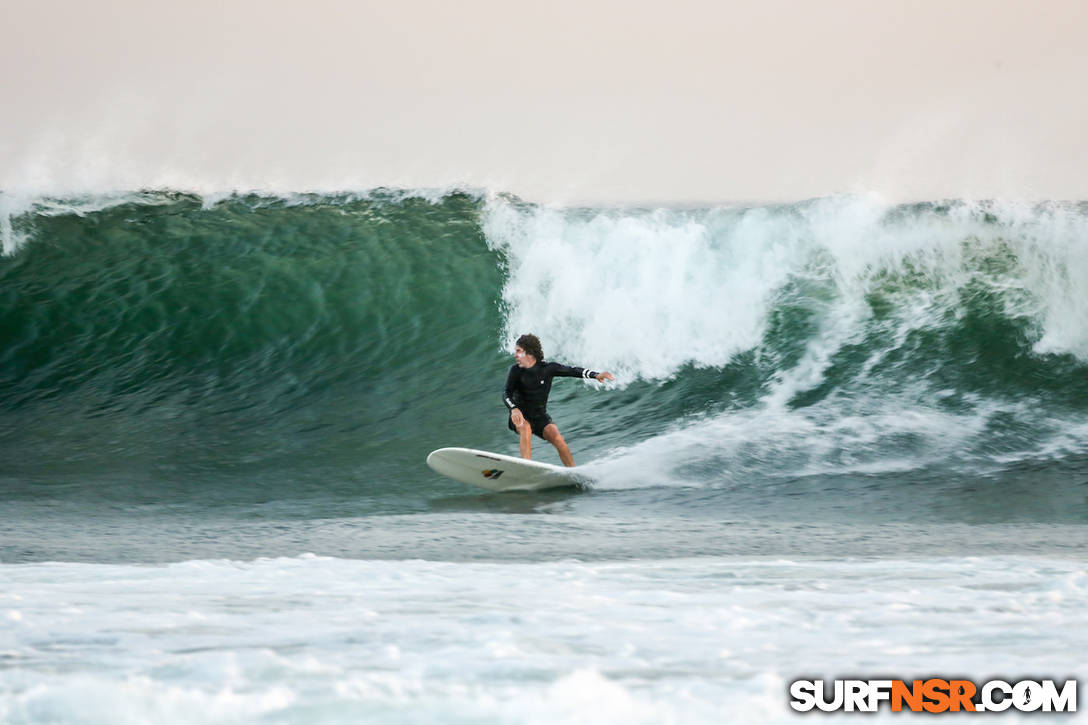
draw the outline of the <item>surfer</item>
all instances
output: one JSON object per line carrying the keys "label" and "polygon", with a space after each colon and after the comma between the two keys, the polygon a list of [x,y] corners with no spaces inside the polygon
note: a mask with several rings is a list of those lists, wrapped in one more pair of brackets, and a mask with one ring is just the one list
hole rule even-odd
{"label": "surfer", "polygon": [[531,460],[532,435],[535,434],[554,445],[564,465],[571,468],[575,465],[570,450],[555,424],[547,413],[546,405],[553,377],[579,377],[604,381],[615,380],[610,372],[599,372],[544,361],[541,343],[535,335],[527,334],[518,338],[515,349],[516,363],[510,368],[504,395],[504,402],[510,412],[508,426],[520,436],[520,453],[523,458]]}

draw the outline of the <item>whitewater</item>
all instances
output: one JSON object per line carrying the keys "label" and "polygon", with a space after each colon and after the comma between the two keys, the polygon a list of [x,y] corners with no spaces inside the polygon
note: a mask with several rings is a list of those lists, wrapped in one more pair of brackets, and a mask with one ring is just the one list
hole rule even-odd
{"label": "whitewater", "polygon": [[[494,191],[380,189],[348,193],[196,193],[162,190],[56,197],[0,193],[0,722],[778,722],[792,720],[787,687],[793,679],[855,677],[1084,678],[1088,637],[1088,204],[948,200],[896,205],[868,195],[714,207],[550,207]],[[464,446],[517,454],[500,399],[514,339],[526,331],[540,336],[547,359],[615,372],[615,384],[558,380],[548,407],[594,485],[586,489],[491,495],[436,476],[423,462],[434,447]],[[555,464],[556,452],[540,442],[535,455]]]}

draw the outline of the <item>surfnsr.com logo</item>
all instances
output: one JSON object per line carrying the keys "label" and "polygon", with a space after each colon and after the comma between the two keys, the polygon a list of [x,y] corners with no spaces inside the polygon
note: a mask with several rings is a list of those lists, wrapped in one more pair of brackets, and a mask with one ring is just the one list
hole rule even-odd
{"label": "surfnsr.com logo", "polygon": [[1067,680],[1060,685],[1054,680],[1023,680],[1013,683],[997,679],[978,684],[968,680],[931,678],[926,680],[876,679],[837,679],[830,683],[820,680],[796,680],[789,685],[790,705],[794,711],[852,712],[873,713],[886,703],[894,713],[903,711],[935,713],[956,712],[1003,712],[1011,708],[1021,712],[1077,712],[1077,680]]}

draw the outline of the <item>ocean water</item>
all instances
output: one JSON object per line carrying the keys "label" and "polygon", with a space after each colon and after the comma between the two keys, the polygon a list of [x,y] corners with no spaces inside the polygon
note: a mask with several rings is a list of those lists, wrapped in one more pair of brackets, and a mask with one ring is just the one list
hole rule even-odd
{"label": "ocean water", "polygon": [[[1088,641],[1088,204],[943,201],[896,206],[865,196],[711,208],[552,207],[489,191],[379,189],[360,193],[205,195],[156,190],[58,199],[0,194],[0,723],[399,722],[776,722],[792,720],[787,684],[798,678],[958,676],[974,680],[1086,677]],[[557,379],[549,409],[593,484],[581,489],[495,495],[436,476],[423,462],[434,447],[465,446],[517,454],[501,400],[513,339],[534,331],[549,359],[615,372],[615,384]],[[538,440],[533,456],[558,463],[555,450]]]}

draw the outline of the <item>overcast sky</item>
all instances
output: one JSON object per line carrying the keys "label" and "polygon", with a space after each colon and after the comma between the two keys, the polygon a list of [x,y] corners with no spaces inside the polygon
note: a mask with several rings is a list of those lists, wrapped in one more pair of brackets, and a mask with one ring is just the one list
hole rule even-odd
{"label": "overcast sky", "polygon": [[1088,4],[1082,0],[1023,2],[995,0],[898,0],[579,2],[464,1],[448,2],[113,0],[99,2],[4,0],[0,127],[0,189],[59,191],[139,188],[319,190],[462,185],[512,191],[539,202],[700,202],[798,199],[837,193],[874,191],[891,199],[957,197],[1088,199]]}

